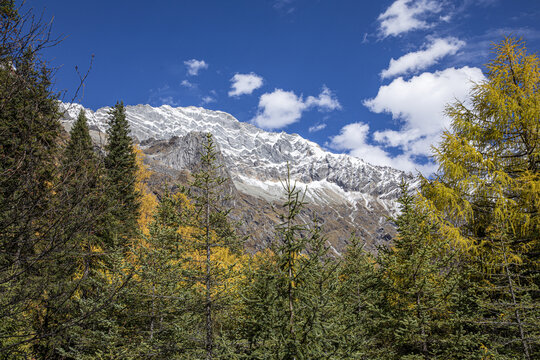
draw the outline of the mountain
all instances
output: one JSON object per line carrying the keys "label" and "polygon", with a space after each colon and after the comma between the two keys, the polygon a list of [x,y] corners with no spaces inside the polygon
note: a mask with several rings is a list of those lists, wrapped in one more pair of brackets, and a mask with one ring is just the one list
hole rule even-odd
{"label": "mountain", "polygon": [[[235,209],[231,216],[240,223],[243,232],[250,237],[248,248],[260,249],[273,239],[273,228],[277,220],[272,204],[278,205],[283,198],[283,191],[280,180],[286,176],[288,163],[293,177],[301,188],[305,188],[307,205],[304,217],[317,215],[321,220],[324,230],[335,252],[340,253],[352,231],[365,239],[369,248],[391,238],[394,232],[392,225],[387,222],[387,216],[395,213],[401,178],[413,181],[412,175],[389,167],[376,166],[346,154],[337,154],[324,150],[318,145],[296,134],[264,131],[248,123],[240,122],[228,113],[196,107],[182,107],[138,105],[126,107],[126,113],[133,137],[147,155],[146,162],[154,172],[174,181],[186,176],[196,165],[203,135],[206,131],[212,133],[220,151],[226,175],[231,180],[230,187]],[[64,111],[62,122],[67,130],[82,108],[85,112],[94,140],[102,144],[106,141],[104,135],[110,108],[106,107],[93,111],[76,104],[61,104]]]}

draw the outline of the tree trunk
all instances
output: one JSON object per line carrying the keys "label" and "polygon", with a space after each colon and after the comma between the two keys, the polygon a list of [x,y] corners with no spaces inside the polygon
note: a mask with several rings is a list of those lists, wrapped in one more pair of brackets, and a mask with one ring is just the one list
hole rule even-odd
{"label": "tree trunk", "polygon": [[503,244],[503,249],[504,267],[506,276],[508,283],[514,309],[516,320],[519,330],[525,356],[526,360],[530,360],[529,350],[527,341],[523,327],[520,317],[520,314],[513,285],[511,274],[509,269],[508,264],[506,253],[506,248]]}
{"label": "tree trunk", "polygon": [[154,339],[153,338],[154,327],[155,315],[155,283],[152,283],[152,297],[151,314],[150,333],[150,340]]}
{"label": "tree trunk", "polygon": [[205,219],[206,255],[206,274],[205,278],[206,292],[206,309],[205,307],[206,315],[206,356],[207,360],[213,359],[213,336],[212,331],[213,327],[212,318],[211,286],[211,256],[210,221],[210,207],[209,190],[206,189]]}
{"label": "tree trunk", "polygon": [[421,322],[420,326],[421,332],[422,342],[421,340],[422,347],[422,351],[424,355],[425,358],[428,358],[428,350],[425,330],[423,313],[421,312],[420,305],[420,291],[419,293],[418,291],[416,300],[417,304],[417,315],[419,318]]}

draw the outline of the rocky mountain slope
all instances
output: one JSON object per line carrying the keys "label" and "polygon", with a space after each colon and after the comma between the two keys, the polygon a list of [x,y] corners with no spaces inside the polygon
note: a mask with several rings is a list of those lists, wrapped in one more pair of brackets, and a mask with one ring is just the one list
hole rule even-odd
{"label": "rocky mountain slope", "polygon": [[[273,237],[273,228],[277,219],[272,209],[272,204],[279,204],[283,197],[283,191],[280,180],[287,174],[287,164],[290,165],[292,178],[298,181],[298,186],[306,189],[306,200],[308,204],[304,216],[305,220],[316,214],[322,221],[324,230],[336,253],[340,252],[352,231],[367,240],[369,246],[388,240],[394,232],[386,217],[395,211],[399,183],[402,177],[412,177],[394,168],[375,166],[349,155],[332,153],[324,150],[318,145],[295,134],[268,132],[247,123],[240,122],[229,114],[196,107],[174,108],[167,105],[155,108],[148,105],[126,106],[126,112],[133,136],[147,155],[146,161],[155,172],[174,180],[193,169],[198,160],[203,133],[208,132],[212,133],[221,153],[221,160],[231,181],[231,188],[235,210],[232,215],[241,225],[243,232],[250,237],[248,246],[254,249],[263,248]],[[84,109],[96,143],[104,142],[109,108],[102,108],[95,111]],[[61,104],[65,111],[63,122],[67,130],[83,106],[76,104]]]}

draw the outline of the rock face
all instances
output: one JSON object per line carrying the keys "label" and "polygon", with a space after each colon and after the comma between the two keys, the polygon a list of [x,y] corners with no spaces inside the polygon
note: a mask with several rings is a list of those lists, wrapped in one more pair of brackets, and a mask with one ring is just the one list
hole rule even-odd
{"label": "rock face", "polygon": [[[212,133],[220,151],[218,161],[223,164],[223,175],[231,180],[228,191],[232,196],[231,205],[235,206],[231,216],[239,222],[242,231],[249,237],[248,244],[249,249],[260,249],[273,239],[273,229],[278,219],[273,210],[273,205],[278,205],[283,198],[283,191],[280,180],[286,176],[289,163],[292,176],[301,188],[305,188],[307,205],[303,220],[316,216],[321,220],[324,232],[337,254],[341,251],[352,232],[365,239],[369,248],[389,240],[395,231],[385,218],[396,211],[396,204],[401,178],[412,181],[411,175],[389,167],[374,166],[352,156],[325,151],[316,144],[296,134],[266,132],[250,124],[240,122],[229,114],[195,107],[175,108],[166,105],[156,108],[146,105],[126,106],[126,112],[133,136],[147,156],[146,161],[153,171],[174,181],[195,169],[199,161],[205,132]],[[110,108],[101,108],[94,112],[76,104],[61,104],[65,110],[63,124],[68,129],[80,110],[84,109],[95,140],[103,143]]]}

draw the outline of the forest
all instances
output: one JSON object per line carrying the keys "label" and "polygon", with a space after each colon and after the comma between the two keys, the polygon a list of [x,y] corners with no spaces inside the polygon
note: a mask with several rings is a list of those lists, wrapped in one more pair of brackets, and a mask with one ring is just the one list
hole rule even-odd
{"label": "forest", "polygon": [[189,184],[163,184],[163,191],[155,195],[145,182],[149,175],[142,153],[133,142],[122,101],[110,110],[107,145],[102,153],[94,147],[83,111],[67,136],[61,126],[60,93],[54,92],[54,71],[43,57],[42,50],[57,43],[50,35],[50,27],[29,13],[20,13],[11,1],[0,2],[0,359],[461,359],[540,359],[540,213],[540,59],[526,49],[524,40],[507,37],[493,44],[493,59],[485,65],[487,81],[476,84],[467,101],[450,103],[444,111],[453,122],[433,151],[440,170],[430,178],[419,176],[421,187],[413,190],[403,181],[399,201],[400,214],[389,220],[397,227],[397,237],[374,253],[364,250],[364,240],[352,234],[343,258],[331,254],[317,215],[307,224],[297,219],[304,206],[304,192],[288,174],[283,174],[284,203],[274,207],[280,218],[272,244],[262,252],[248,253],[228,214],[214,139],[208,133],[199,167]]}

